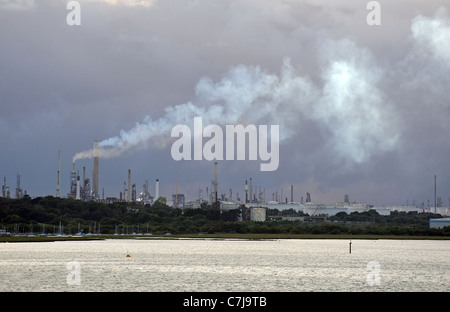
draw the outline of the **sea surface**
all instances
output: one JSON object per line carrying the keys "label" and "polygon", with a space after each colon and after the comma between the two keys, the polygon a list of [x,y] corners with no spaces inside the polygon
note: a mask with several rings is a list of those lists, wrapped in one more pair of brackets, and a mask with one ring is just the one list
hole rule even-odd
{"label": "sea surface", "polygon": [[0,292],[220,292],[342,292],[443,292],[450,292],[450,240],[351,240],[351,254],[348,240],[334,239],[240,240],[189,239],[110,239],[112,240],[15,243],[0,243]]}

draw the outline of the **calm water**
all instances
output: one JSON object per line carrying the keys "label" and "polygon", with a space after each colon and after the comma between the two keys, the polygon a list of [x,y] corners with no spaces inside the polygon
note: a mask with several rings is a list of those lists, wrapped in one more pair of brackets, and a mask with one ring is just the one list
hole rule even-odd
{"label": "calm water", "polygon": [[[349,240],[268,240],[258,241],[236,240],[106,240],[102,241],[77,241],[34,243],[0,243],[0,291],[66,291],[70,292],[85,291],[116,291],[127,292],[142,291],[187,292],[204,291],[270,291],[274,292],[301,291],[426,291],[450,291],[450,241],[378,240],[352,240],[352,253],[349,253]],[[79,266],[66,266],[75,261]]]}

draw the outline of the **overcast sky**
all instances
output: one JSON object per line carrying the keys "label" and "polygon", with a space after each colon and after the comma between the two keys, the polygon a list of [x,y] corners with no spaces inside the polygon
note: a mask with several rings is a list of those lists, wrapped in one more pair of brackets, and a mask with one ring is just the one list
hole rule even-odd
{"label": "overcast sky", "polygon": [[[434,175],[437,174],[437,193],[447,206],[450,195],[450,9],[447,1],[380,1],[380,25],[368,25],[368,1],[180,0],[167,1],[157,0],[79,0],[81,25],[68,25],[66,18],[71,11],[65,7],[69,1],[53,0],[0,0],[0,175],[14,191],[17,171],[21,176],[22,187],[32,196],[56,195],[58,149],[61,150],[61,179],[63,196],[69,192],[72,161],[76,154],[92,150],[94,139],[114,154],[100,159],[100,189],[104,188],[106,196],[119,196],[130,168],[139,192],[146,179],[150,181],[150,192],[154,194],[154,180],[160,178],[160,194],[170,198],[176,188],[189,199],[196,199],[200,188],[204,193],[214,177],[214,161],[174,160],[171,155],[170,129],[177,124],[185,124],[192,128],[194,117],[202,117],[204,125],[215,124],[225,128],[227,124],[280,125],[279,168],[274,172],[260,172],[260,161],[223,160],[218,162],[219,192],[244,197],[244,182],[251,177],[254,185],[263,190],[268,201],[277,190],[290,200],[290,186],[294,185],[294,200],[298,201],[309,191],[313,202],[331,204],[344,199],[344,194],[349,194],[351,200],[378,205],[391,205],[434,202]],[[76,170],[92,172],[93,160],[87,156],[75,160]]]}

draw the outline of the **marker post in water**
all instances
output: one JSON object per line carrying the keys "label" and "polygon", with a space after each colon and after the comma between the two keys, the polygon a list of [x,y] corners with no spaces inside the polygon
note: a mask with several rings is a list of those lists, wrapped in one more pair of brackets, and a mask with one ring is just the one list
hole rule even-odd
{"label": "marker post in water", "polygon": [[349,253],[351,253],[351,246],[352,244],[351,239],[350,237],[349,248]]}

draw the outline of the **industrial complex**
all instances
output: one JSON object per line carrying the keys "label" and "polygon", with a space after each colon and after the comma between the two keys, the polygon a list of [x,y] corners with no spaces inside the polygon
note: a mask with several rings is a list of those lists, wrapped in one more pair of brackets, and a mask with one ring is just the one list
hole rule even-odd
{"label": "industrial complex", "polygon": [[[311,216],[332,216],[340,212],[350,213],[367,211],[371,209],[376,211],[381,215],[389,215],[392,211],[407,212],[411,211],[420,213],[431,212],[450,217],[450,198],[448,207],[445,207],[441,199],[435,195],[434,206],[417,205],[393,206],[375,206],[360,202],[351,202],[348,195],[344,194],[344,201],[331,204],[313,203],[310,193],[306,193],[305,200],[302,195],[300,202],[294,202],[294,188],[291,184],[290,193],[290,199],[277,192],[273,193],[271,201],[266,201],[265,189],[255,186],[251,177],[243,183],[243,190],[246,197],[241,199],[236,193],[236,201],[232,199],[232,190],[229,188],[229,196],[218,193],[218,163],[214,162],[214,177],[210,188],[206,186],[206,197],[203,196],[203,191],[199,190],[198,198],[187,201],[184,194],[178,192],[178,184],[173,195],[166,196],[166,204],[175,208],[201,208],[204,204],[214,206],[223,211],[236,209],[242,206],[253,209],[251,215],[253,220],[265,220],[265,209],[291,210],[298,212],[302,212]],[[67,197],[84,201],[97,201],[106,203],[123,202],[134,202],[144,204],[153,204],[160,196],[159,187],[160,179],[155,179],[154,194],[150,190],[149,180],[145,180],[139,191],[135,183],[131,182],[132,172],[128,170],[127,181],[123,183],[123,190],[115,197],[105,197],[104,190],[100,188],[99,177],[99,146],[96,140],[93,146],[93,168],[91,178],[87,174],[84,165],[80,177],[80,171],[75,168],[75,160],[72,164],[72,169],[70,173],[70,189]],[[56,197],[61,197],[60,151],[58,151],[58,161]],[[14,197],[4,176],[1,197]],[[21,189],[19,172],[17,174],[17,181],[15,191],[15,198],[21,198],[27,193]],[[435,190],[436,188],[436,176],[435,178]]]}

